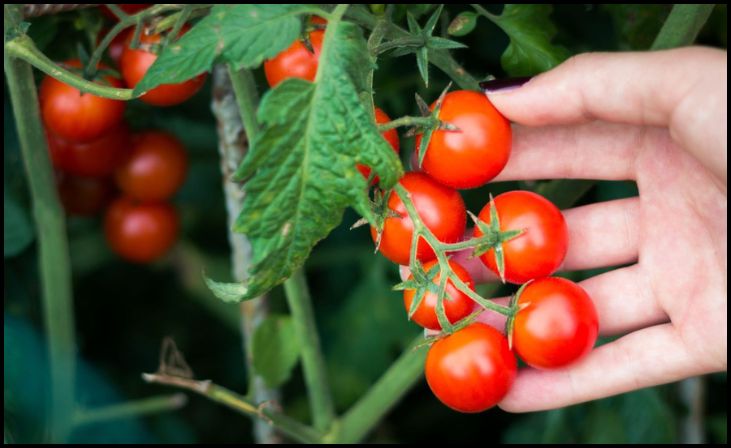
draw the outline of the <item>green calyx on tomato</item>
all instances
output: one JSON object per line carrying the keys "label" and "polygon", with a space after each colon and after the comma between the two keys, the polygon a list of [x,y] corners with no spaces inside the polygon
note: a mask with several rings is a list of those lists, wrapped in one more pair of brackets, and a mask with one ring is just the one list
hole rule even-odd
{"label": "green calyx on tomato", "polygon": [[508,241],[517,237],[524,232],[524,229],[517,229],[501,231],[500,222],[495,203],[492,196],[489,205],[490,222],[485,222],[471,213],[468,213],[475,223],[475,237],[480,241],[474,248],[473,256],[479,256],[491,250],[494,252],[498,273],[503,283],[505,283],[505,265],[503,244]]}

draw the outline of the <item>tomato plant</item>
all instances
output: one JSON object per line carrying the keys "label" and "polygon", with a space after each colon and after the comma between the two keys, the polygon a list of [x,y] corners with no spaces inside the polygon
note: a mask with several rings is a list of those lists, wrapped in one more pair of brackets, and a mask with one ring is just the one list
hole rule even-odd
{"label": "tomato plant", "polygon": [[[491,103],[486,96],[478,92],[461,90],[447,93],[442,102],[438,117],[442,121],[456,126],[459,130],[437,130],[433,132],[423,159],[421,168],[432,177],[442,183],[453,188],[463,189],[481,186],[499,174],[507,163],[511,151],[512,135],[510,124]],[[422,135],[417,135],[416,140],[417,152],[420,147]],[[432,111],[437,102],[431,105]]]}
{"label": "tomato plant", "polygon": [[160,201],[170,198],[181,186],[184,182],[188,164],[186,152],[181,142],[171,134],[159,131],[149,131],[133,136],[130,150],[126,158],[121,162],[116,171],[115,176],[117,184],[121,191],[133,198],[146,201]]}
{"label": "tomato plant", "polygon": [[[44,123],[49,130],[62,138],[70,141],[81,142],[93,140],[119,125],[123,117],[125,106],[124,102],[96,96],[89,93],[82,93],[77,89],[50,76],[46,76],[41,83],[39,95],[41,111]],[[122,84],[120,80],[110,75],[102,76],[101,82],[114,87],[121,88]],[[63,64],[71,69],[77,69],[81,66],[79,60],[70,60]],[[104,72],[107,67],[100,67]]]}
{"label": "tomato plant", "polygon": [[578,284],[562,278],[551,277],[535,280],[526,286],[518,298],[517,304],[520,310],[515,317],[513,331],[513,345],[520,358],[533,367],[542,368],[557,368],[565,366],[577,360],[590,351],[596,342],[598,331],[598,318],[595,307],[590,297]]}
{"label": "tomato plant", "polygon": [[[150,34],[143,32],[140,37],[140,47],[135,49],[131,48],[128,41],[121,56],[120,69],[125,82],[130,88],[134,88],[142,79],[158,57],[158,55],[151,51],[151,47],[160,43],[162,38],[160,34]],[[157,106],[172,106],[182,103],[194,95],[204,84],[207,74],[203,73],[188,80],[178,83],[161,85],[150,90],[140,98],[143,102]],[[188,28],[183,28],[181,34],[185,32]],[[127,38],[131,40],[131,33]]]}
{"label": "tomato plant", "polygon": [[[494,198],[501,231],[514,230],[523,230],[522,234],[502,243],[504,258],[504,276],[507,281],[514,283],[523,283],[533,279],[548,276],[555,272],[564,260],[568,246],[568,231],[562,212],[547,199],[535,193],[527,191],[509,191]],[[495,273],[499,273],[494,248],[481,255],[482,262]],[[489,203],[481,211],[478,218],[486,223],[491,223]],[[483,233],[478,226],[475,230],[474,237],[481,237]]]}
{"label": "tomato plant", "polygon": [[454,410],[467,413],[475,413],[485,411],[500,402],[510,389],[517,374],[517,361],[508,346],[508,340],[497,330],[483,323],[474,323],[434,343],[428,351],[425,367],[425,373],[428,385],[439,400]]}
{"label": "tomato plant", "polygon": [[312,48],[312,52],[300,39],[293,42],[290,47],[283,51],[273,58],[264,62],[264,69],[267,81],[270,87],[274,87],[286,79],[291,78],[300,78],[311,82],[314,81],[317,71],[319,58],[321,53],[324,31],[320,30],[316,30],[309,34],[309,41]]}
{"label": "tomato plant", "polygon": [[[456,242],[462,238],[466,227],[466,212],[464,202],[457,191],[442,185],[422,173],[411,172],[404,175],[400,183],[409,193],[418,214],[428,229],[442,242]],[[380,238],[379,251],[388,259],[398,264],[409,265],[413,224],[402,201],[394,191],[388,195],[387,207],[398,216],[386,218],[383,227]],[[420,261],[424,262],[434,259],[436,255],[426,242],[420,240],[417,249],[417,257]],[[371,234],[374,241],[378,241],[378,231],[372,227]]]}
{"label": "tomato plant", "polygon": [[110,205],[105,215],[104,228],[106,238],[111,249],[123,258],[133,262],[151,262],[165,255],[176,242],[179,229],[179,221],[177,213],[172,205],[165,203],[142,203],[127,197],[120,197]]}
{"label": "tomato plant", "polygon": [[[114,37],[107,48],[107,53],[109,57],[117,67],[120,65],[122,54],[129,41],[131,38],[132,28],[128,28],[123,30]],[[110,29],[102,29],[99,34],[97,39],[98,43],[102,40],[109,30]]]}
{"label": "tomato plant", "polygon": [[[400,147],[398,132],[393,128],[382,133],[385,140],[390,144],[394,151],[398,154]],[[377,125],[378,124],[384,124],[391,121],[389,116],[380,108],[376,107],[374,112]],[[358,163],[357,168],[366,179],[370,176],[371,171],[370,167]],[[374,176],[373,183],[378,184],[379,180],[378,176]]]}
{"label": "tomato plant", "polygon": [[[451,280],[447,280],[446,295],[443,302],[445,314],[449,322],[453,324],[466,317],[471,313],[474,307],[474,302],[463,292],[456,288]],[[438,296],[433,292],[426,292],[422,297],[421,302],[415,312],[410,319],[425,328],[435,330],[442,330],[437,315],[437,308]],[[470,275],[459,263],[449,260],[449,266],[453,273],[471,289],[475,289]],[[411,309],[416,293],[416,289],[405,289],[403,295],[405,308],[407,312]],[[433,260],[423,264],[424,271],[429,272],[439,261]],[[433,279],[433,284],[438,284],[443,273],[439,272]],[[412,273],[409,280],[414,278]]]}
{"label": "tomato plant", "polygon": [[123,123],[95,140],[84,142],[68,141],[52,133],[48,133],[48,139],[51,158],[55,167],[67,173],[79,176],[96,177],[102,177],[111,175],[129,149],[130,142],[129,131],[126,125]]}

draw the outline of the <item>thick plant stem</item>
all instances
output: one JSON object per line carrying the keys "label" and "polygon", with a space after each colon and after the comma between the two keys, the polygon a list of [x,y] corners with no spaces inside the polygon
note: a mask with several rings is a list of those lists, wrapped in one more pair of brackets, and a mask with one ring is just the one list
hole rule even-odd
{"label": "thick plant stem", "polygon": [[421,378],[427,350],[418,344],[423,344],[423,339],[420,335],[390,367],[384,374],[354,406],[341,418],[335,434],[326,437],[327,441],[346,444],[359,442],[372,430],[380,419],[395,406],[398,402],[409,390],[415,381]]}
{"label": "thick plant stem", "polygon": [[320,431],[328,431],[335,417],[334,407],[328,385],[325,362],[322,354],[309,292],[303,271],[299,268],[284,284],[287,301],[294,321],[296,335],[301,345],[301,357],[305,380],[308,392],[314,427]]}
{"label": "thick plant stem", "polygon": [[[251,257],[250,244],[244,235],[232,232],[236,218],[240,214],[245,192],[238,184],[230,181],[245,154],[248,143],[242,124],[241,116],[245,116],[253,135],[256,129],[251,122],[254,105],[251,92],[252,86],[245,86],[241,94],[234,95],[237,85],[247,84],[247,80],[251,80],[250,72],[244,70],[232,73],[224,66],[216,66],[213,72],[213,92],[212,109],[217,121],[222,178],[228,216],[229,240],[231,248],[232,272],[234,280],[241,282],[246,281]],[[256,328],[268,315],[267,299],[263,296],[253,300],[239,304],[242,340],[246,369],[249,376],[249,397],[256,403],[268,402],[277,407],[280,397],[279,389],[267,387],[263,379],[254,373],[251,345]],[[271,444],[282,441],[272,426],[259,419],[254,419],[254,434],[256,442]],[[246,114],[240,111],[241,107],[246,107]]]}
{"label": "thick plant stem", "polygon": [[[50,416],[51,442],[60,443],[66,441],[71,428],[74,405],[75,351],[74,321],[70,264],[64,216],[57,194],[44,131],[42,127],[37,95],[31,65],[22,60],[14,58],[6,50],[4,58],[4,69],[16,124],[28,183],[30,188],[39,255],[43,311],[50,362],[51,395]],[[20,5],[4,5],[5,33],[17,24],[15,20]]]}
{"label": "thick plant stem", "polygon": [[176,387],[195,392],[246,416],[265,420],[293,439],[303,443],[320,443],[323,437],[320,433],[277,411],[268,403],[257,404],[246,398],[230,390],[215,384],[208,380],[195,380],[161,374],[142,374],[143,380],[149,383],[156,383]]}
{"label": "thick plant stem", "polygon": [[692,44],[695,40],[698,34],[710,16],[715,5],[713,4],[676,4],[671,11],[651,47],[652,50],[669,49]]}

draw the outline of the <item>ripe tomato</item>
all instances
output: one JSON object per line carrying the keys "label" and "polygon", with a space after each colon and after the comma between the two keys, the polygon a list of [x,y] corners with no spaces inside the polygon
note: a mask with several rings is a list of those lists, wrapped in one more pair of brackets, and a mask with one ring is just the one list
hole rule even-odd
{"label": "ripe tomato", "polygon": [[49,148],[52,161],[55,167],[67,173],[78,176],[95,177],[103,177],[112,174],[116,167],[123,159],[124,153],[128,150],[130,142],[128,127],[123,123],[97,139],[87,142],[73,142],[65,140],[51,133],[48,134]]}
{"label": "ripe tomato", "polygon": [[[395,128],[382,132],[382,135],[386,141],[390,144],[396,154],[398,154],[400,148],[399,141],[399,137]],[[391,121],[389,116],[380,108],[376,107],[375,110],[375,118],[377,124],[384,124]],[[368,166],[361,164],[357,164],[357,168],[366,179],[370,176],[371,170]],[[378,175],[373,178],[373,184],[377,184],[379,181]]]}
{"label": "ripe tomato", "polygon": [[[439,114],[439,120],[458,126],[459,131],[437,130],[433,132],[422,163],[423,170],[438,181],[453,188],[464,189],[478,187],[488,182],[500,173],[507,163],[511,150],[512,134],[510,124],[483,94],[471,91],[453,91],[445,95]],[[417,151],[420,146],[422,135],[417,135],[416,140]],[[430,107],[433,111],[436,102]]]}
{"label": "ripe tomato", "polygon": [[[444,186],[433,180],[425,174],[410,172],[401,177],[400,184],[409,192],[417,212],[427,228],[431,231],[438,240],[447,243],[458,242],[464,234],[466,223],[466,209],[461,196],[457,191]],[[386,218],[382,232],[379,250],[388,259],[398,264],[409,265],[411,242],[413,231],[413,223],[403,203],[396,193],[392,191],[389,196],[387,206],[402,217],[390,217]],[[422,262],[430,261],[436,257],[435,253],[426,241],[420,240],[417,249],[417,258]],[[372,226],[371,233],[374,243],[377,239],[377,231]]]}
{"label": "ripe tomato", "polygon": [[171,205],[166,203],[141,203],[124,196],[114,201],[110,206],[106,213],[104,226],[106,239],[112,250],[125,259],[135,262],[150,262],[164,255],[174,244],[177,239],[179,228],[179,222],[177,213]]}
{"label": "ripe tomato", "polygon": [[[162,37],[158,34],[147,35],[144,31],[140,39],[140,47],[136,49],[130,48],[128,41],[122,54],[120,64],[121,73],[125,81],[130,88],[134,88],[143,78],[158,56],[148,50],[152,45],[160,43]],[[170,106],[180,104],[194,95],[204,84],[207,74],[203,73],[184,82],[173,84],[164,84],[154,88],[139,98],[146,103],[158,106]],[[183,27],[181,34],[187,31],[188,27]],[[130,32],[129,39],[133,36]]]}
{"label": "ripe tomato", "polygon": [[[466,317],[471,313],[474,307],[474,302],[464,293],[455,286],[452,281],[448,279],[444,304],[445,314],[449,322],[453,324]],[[437,294],[428,291],[411,318],[416,323],[427,329],[438,330],[442,329],[437,316]],[[459,279],[468,285],[470,289],[474,289],[472,278],[466,270],[457,262],[449,261],[449,266]],[[406,311],[410,310],[416,291],[412,289],[406,289],[403,294]],[[438,263],[437,259],[423,264],[423,269],[427,272]],[[439,284],[442,273],[438,273],[433,280],[434,284]],[[413,274],[408,278],[413,280]]]}
{"label": "ripe tomato", "polygon": [[[135,14],[152,5],[150,4],[116,4],[122,11],[129,15]],[[107,7],[103,5],[100,7],[100,11],[107,17],[112,20],[118,21],[117,16]]]}
{"label": "ripe tomato", "polygon": [[[96,139],[122,122],[125,106],[125,102],[100,97],[87,93],[82,93],[77,89],[50,76],[46,76],[41,83],[39,96],[42,117],[47,128],[60,137],[70,141],[84,142]],[[119,88],[123,86],[121,81],[111,76],[106,76],[102,79],[108,85]],[[63,64],[71,68],[77,68],[81,67],[79,60],[70,60]]]}
{"label": "ripe tomato", "polygon": [[59,173],[57,184],[60,199],[63,206],[67,213],[71,215],[81,215],[86,216],[95,215],[103,209],[112,197],[114,189],[109,179],[83,177],[68,175],[63,173]]}
{"label": "ripe tomato", "polygon": [[[530,280],[548,276],[555,272],[564,260],[568,246],[568,231],[562,212],[547,199],[535,193],[527,191],[509,191],[494,198],[500,224],[501,231],[525,229],[524,233],[508,241],[503,243],[505,280],[512,283],[524,283]],[[480,256],[482,261],[493,272],[498,273],[494,251],[492,249]],[[490,224],[490,204],[487,204],[479,214],[479,219]],[[476,227],[474,237],[482,236],[482,232]]]}
{"label": "ripe tomato", "polygon": [[304,79],[311,82],[314,81],[317,71],[319,58],[322,46],[324,31],[317,30],[310,33],[309,38],[314,54],[299,39],[292,43],[290,47],[280,53],[272,59],[265,61],[264,66],[266,78],[270,87],[274,87],[278,84],[286,79],[294,77]]}
{"label": "ripe tomato", "polygon": [[150,131],[133,136],[131,150],[126,158],[121,162],[115,174],[117,184],[121,191],[133,198],[146,201],[159,201],[167,199],[173,195],[180,187],[184,183],[187,170],[187,155],[181,142],[176,138],[168,133],[157,131]]}
{"label": "ripe tomato", "polygon": [[517,300],[520,310],[515,317],[513,331],[513,346],[520,357],[531,366],[544,369],[563,367],[577,360],[590,351],[596,341],[598,332],[598,317],[593,303],[590,297],[579,285],[563,278],[551,277],[535,280],[526,286]]}
{"label": "ripe tomato", "polygon": [[507,339],[496,329],[483,323],[474,323],[434,343],[429,350],[425,366],[426,379],[432,391],[442,403],[457,411],[468,413],[475,413],[485,411],[501,401],[513,384],[517,371],[517,363],[515,357],[508,347]]}

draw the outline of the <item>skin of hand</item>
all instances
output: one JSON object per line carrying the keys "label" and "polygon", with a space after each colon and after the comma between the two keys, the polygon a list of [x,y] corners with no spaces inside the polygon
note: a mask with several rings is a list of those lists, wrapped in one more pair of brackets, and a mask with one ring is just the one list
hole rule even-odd
{"label": "skin of hand", "polygon": [[[725,51],[696,47],[656,52],[581,54],[513,89],[487,93],[490,100],[514,125],[513,151],[507,167],[494,181],[570,178],[637,181],[639,197],[592,204],[563,211],[569,228],[569,248],[562,271],[629,265],[580,282],[596,304],[600,335],[622,337],[596,348],[575,364],[556,370],[521,369],[511,390],[499,406],[510,412],[523,412],[551,409],[727,369],[727,55]],[[465,251],[453,256],[469,270],[477,283],[497,280],[478,260]],[[504,318],[487,310],[479,319],[503,329]]]}

